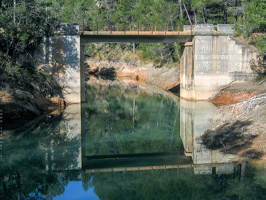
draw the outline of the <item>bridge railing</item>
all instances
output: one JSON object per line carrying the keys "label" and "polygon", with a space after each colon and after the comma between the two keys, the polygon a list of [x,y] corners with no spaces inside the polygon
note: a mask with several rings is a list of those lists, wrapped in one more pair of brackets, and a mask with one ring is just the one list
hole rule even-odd
{"label": "bridge railing", "polygon": [[91,22],[81,25],[80,30],[83,31],[131,31],[148,31],[152,32],[161,31],[168,31],[166,32],[173,31],[183,31],[183,27],[184,26],[179,23],[167,23],[161,24],[154,22],[143,22],[129,23],[131,24],[125,23],[115,23],[97,22]]}

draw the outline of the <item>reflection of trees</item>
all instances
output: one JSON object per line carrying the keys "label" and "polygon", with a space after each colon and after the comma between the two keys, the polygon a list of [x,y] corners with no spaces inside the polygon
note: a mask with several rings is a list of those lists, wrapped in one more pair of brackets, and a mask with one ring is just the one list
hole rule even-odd
{"label": "reflection of trees", "polygon": [[179,123],[175,123],[179,120],[179,111],[177,102],[170,98],[161,94],[152,94],[136,88],[128,88],[101,86],[90,86],[87,91],[88,103],[86,111],[86,115],[88,116],[86,124],[86,151],[88,155],[117,154],[143,153],[158,152],[174,152],[181,151],[182,147],[182,143],[179,136]]}
{"label": "reflection of trees", "polygon": [[139,199],[143,200],[160,199],[177,200],[175,199],[190,200],[215,199],[223,200],[232,199],[244,199],[248,200],[257,199],[265,199],[266,195],[266,188],[254,182],[254,170],[252,167],[247,169],[247,172],[244,178],[241,178],[241,170],[237,167],[234,174],[216,175],[218,174],[199,176],[201,175],[194,175],[193,168],[180,169],[176,170],[161,170],[145,171],[106,173],[87,174],[87,180],[91,187],[95,187],[94,191],[99,197],[101,199],[115,200],[120,199]]}
{"label": "reflection of trees", "polygon": [[[72,180],[77,178],[78,174],[69,173],[61,174],[57,174],[52,171],[50,171],[48,166],[53,164],[53,160],[49,159],[49,150],[51,150],[51,144],[62,145],[62,141],[67,141],[65,130],[60,125],[65,120],[62,114],[52,116],[43,116],[37,119],[33,122],[31,122],[20,128],[13,131],[13,135],[5,139],[2,152],[3,152],[3,161],[0,167],[0,180],[2,180],[0,187],[0,198],[11,200],[14,199],[51,199],[52,197],[63,193],[68,180]],[[69,145],[67,149],[63,147],[60,152],[56,152],[53,156],[60,157],[68,156],[70,160],[77,160],[73,158],[78,154]],[[60,165],[68,165],[71,163],[65,163],[62,158]],[[69,143],[71,144],[76,143],[75,139]]]}

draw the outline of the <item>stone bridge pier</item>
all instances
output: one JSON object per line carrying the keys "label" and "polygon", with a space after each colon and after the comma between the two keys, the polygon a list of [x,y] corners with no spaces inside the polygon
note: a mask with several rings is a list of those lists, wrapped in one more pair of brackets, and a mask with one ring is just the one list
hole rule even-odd
{"label": "stone bridge pier", "polygon": [[[223,86],[228,84],[233,81],[240,81],[249,78],[253,76],[250,66],[250,62],[252,59],[257,60],[258,51],[247,44],[243,44],[233,37],[233,30],[231,25],[207,25],[197,25],[193,26],[193,30],[194,36],[192,41],[187,42],[183,45],[180,69],[180,94],[181,98],[189,100],[207,100],[216,94]],[[185,28],[190,29],[190,26],[185,26]]]}

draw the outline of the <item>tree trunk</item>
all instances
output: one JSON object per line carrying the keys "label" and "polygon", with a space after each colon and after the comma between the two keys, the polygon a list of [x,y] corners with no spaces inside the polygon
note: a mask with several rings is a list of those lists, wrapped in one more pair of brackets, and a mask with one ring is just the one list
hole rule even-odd
{"label": "tree trunk", "polygon": [[[13,20],[14,24],[16,21],[15,17],[16,18],[15,13],[14,12],[13,16]],[[13,6],[15,9],[16,5],[16,0],[13,0]]]}
{"label": "tree trunk", "polygon": [[206,22],[204,14],[204,7],[202,10],[202,15],[204,24],[206,24]]}
{"label": "tree trunk", "polygon": [[136,43],[134,43],[132,44],[133,48],[133,54],[137,53],[136,52]]}
{"label": "tree trunk", "polygon": [[195,10],[193,11],[194,15],[194,24],[197,24],[197,16]]}
{"label": "tree trunk", "polygon": [[179,0],[180,12],[180,18],[183,18],[183,13],[182,6],[182,2],[183,1]]}

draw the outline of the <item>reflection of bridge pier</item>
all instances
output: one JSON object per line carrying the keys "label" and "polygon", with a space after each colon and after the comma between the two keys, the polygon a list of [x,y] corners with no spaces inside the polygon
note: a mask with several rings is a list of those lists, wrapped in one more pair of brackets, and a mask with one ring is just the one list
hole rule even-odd
{"label": "reflection of bridge pier", "polygon": [[[52,134],[54,139],[50,142],[50,146],[48,147],[46,156],[47,162],[46,170],[51,170],[55,171],[62,170],[82,170],[81,162],[82,164],[81,153],[81,128],[82,130],[81,121],[81,104],[72,104],[74,105],[67,106],[63,113],[62,119],[59,124],[55,129]],[[60,139],[64,137],[64,140]]]}
{"label": "reflection of bridge pier", "polygon": [[216,173],[228,173],[234,171],[234,165],[232,164],[232,160],[237,157],[233,155],[227,154],[222,153],[217,150],[211,150],[206,148],[201,142],[199,138],[206,130],[212,128],[208,122],[208,115],[215,107],[214,105],[208,102],[199,101],[199,102],[180,100],[180,132],[181,138],[183,142],[185,150],[185,154],[192,157],[193,162],[196,166],[195,167],[195,173],[212,173],[212,168],[213,164],[223,164],[216,167]]}

